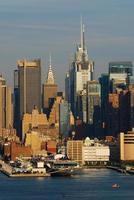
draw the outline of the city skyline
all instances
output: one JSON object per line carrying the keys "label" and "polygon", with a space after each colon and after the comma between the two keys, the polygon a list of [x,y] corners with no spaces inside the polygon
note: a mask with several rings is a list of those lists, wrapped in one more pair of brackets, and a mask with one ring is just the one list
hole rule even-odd
{"label": "city skyline", "polygon": [[[48,184],[53,176],[73,176],[73,185],[63,192],[58,189],[64,185],[54,182],[51,186],[55,194],[55,198],[59,200],[64,199],[65,195],[70,200],[75,198],[79,199],[88,198],[92,192],[91,198],[96,198],[99,193],[99,200],[105,192],[104,199],[109,196],[114,198],[115,194],[110,193],[109,185],[112,189],[124,188],[129,191],[128,197],[122,193],[121,198],[131,197],[130,187],[132,182],[121,182],[122,173],[119,179],[115,183],[115,178],[110,179],[110,173],[103,174],[101,178],[98,179],[96,168],[107,170],[114,170],[125,174],[134,174],[134,86],[133,63],[134,38],[133,19],[134,16],[133,11],[134,2],[131,0],[112,0],[108,2],[107,0],[86,0],[82,1],[78,0],[24,0],[20,2],[17,0],[0,0],[0,100],[0,172],[12,178],[17,182],[17,178],[20,177],[49,177]],[[48,195],[40,192],[45,188],[41,186],[34,194],[33,184],[29,187],[29,181],[27,178],[28,183],[27,192],[21,183],[18,185],[20,190],[12,191],[12,185],[8,184],[9,188],[4,186],[1,182],[1,188],[6,194],[10,193],[9,199],[15,198],[18,193],[25,199],[31,197],[39,198],[50,197],[49,184],[45,187],[48,191]],[[75,177],[84,184],[83,180],[84,176],[88,178],[92,174],[91,180],[94,184],[81,191],[81,198],[78,192],[78,188],[76,184]],[[94,190],[102,178],[103,188]],[[99,180],[95,183],[95,177]],[[91,169],[95,167],[95,171]]]}
{"label": "city skyline", "polygon": [[89,58],[95,61],[95,77],[97,78],[101,72],[108,72],[108,62],[113,61],[128,60],[133,61],[134,39],[133,35],[134,31],[132,27],[134,14],[133,13],[133,8],[134,2],[131,0],[126,1],[117,0],[119,1],[112,0],[108,2],[105,0],[98,2],[98,0],[93,1],[85,0],[82,2],[78,0],[67,1],[63,0],[29,0],[21,2],[15,0],[11,1],[7,0],[0,2],[0,29],[1,33],[0,40],[1,45],[0,50],[0,73],[2,73],[8,83],[13,85],[13,71],[16,67],[17,60],[26,58],[27,59],[32,59],[41,58],[42,64],[42,81],[45,81],[49,65],[49,54],[51,51],[52,57],[52,67],[54,71],[56,81],[62,90],[64,84],[65,74],[68,70],[70,61],[71,63],[74,58],[74,54],[76,49],[76,44],[80,44],[80,15],[82,15],[85,26],[85,33],[86,45],[88,50]]}

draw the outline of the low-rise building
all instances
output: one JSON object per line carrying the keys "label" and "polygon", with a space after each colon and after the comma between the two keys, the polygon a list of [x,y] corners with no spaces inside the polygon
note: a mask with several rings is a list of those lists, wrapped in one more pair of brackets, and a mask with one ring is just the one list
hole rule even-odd
{"label": "low-rise building", "polygon": [[77,162],[80,164],[82,164],[82,151],[83,141],[81,140],[71,140],[67,141],[67,154],[68,158]]}
{"label": "low-rise building", "polygon": [[82,153],[84,154],[82,156],[83,160],[83,164],[88,165],[106,165],[109,160],[110,152],[109,146],[105,146],[94,140],[89,140],[91,139],[87,137],[84,142],[83,147]]}
{"label": "low-rise building", "polygon": [[81,140],[71,140],[67,142],[67,155],[70,159],[75,161],[79,163],[79,164],[88,165],[106,165],[109,160],[110,154],[110,150],[109,146],[104,145],[102,144],[97,140],[96,139],[92,140],[90,138],[86,138],[85,141]]}
{"label": "low-rise building", "polygon": [[11,142],[6,142],[4,145],[3,154],[4,158],[9,160],[9,159],[14,161],[15,160],[20,157],[31,157],[32,153],[31,147],[29,146],[26,147],[26,146],[19,144],[21,143]]}
{"label": "low-rise building", "polygon": [[28,132],[26,135],[25,140],[25,146],[30,146],[32,150],[33,154],[37,153],[36,152],[41,150],[41,145],[42,141],[41,138],[40,138],[38,133],[34,131],[30,131],[32,132]]}
{"label": "low-rise building", "polygon": [[120,160],[123,161],[134,161],[134,131],[129,131],[129,132],[125,134],[126,133],[121,132],[123,133],[120,133]]}

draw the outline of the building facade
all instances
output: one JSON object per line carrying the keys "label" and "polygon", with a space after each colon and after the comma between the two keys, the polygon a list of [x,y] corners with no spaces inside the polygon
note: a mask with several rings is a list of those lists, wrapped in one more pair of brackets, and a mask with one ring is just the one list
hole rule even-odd
{"label": "building facade", "polygon": [[110,87],[109,74],[102,74],[100,78],[99,77],[99,81],[101,88],[101,113],[102,133],[103,136],[107,135],[108,119],[108,111],[109,97]]}
{"label": "building facade", "polygon": [[39,129],[40,126],[48,126],[48,121],[46,115],[43,113],[39,113],[38,109],[35,107],[32,111],[32,113],[30,114],[26,113],[23,115],[22,126],[23,140],[24,138],[26,133],[30,130],[35,129],[33,128]]}
{"label": "building facade", "polygon": [[29,60],[31,61],[25,60],[18,60],[17,63],[17,67],[18,69],[14,71],[14,126],[17,130],[17,133],[21,140],[22,138],[22,119],[24,114],[27,113],[31,114],[35,106],[38,108],[39,112],[41,111],[41,63],[40,59],[35,59],[37,60]]}
{"label": "building facade", "polygon": [[127,87],[127,85],[129,78],[129,77],[133,75],[133,66],[132,62],[128,61],[129,62],[125,61],[120,61],[122,62],[110,62],[109,65],[109,75],[111,82],[112,85],[111,90],[113,91],[118,87],[124,89],[128,88]]}
{"label": "building facade", "polygon": [[62,138],[68,137],[70,128],[70,112],[71,112],[69,103],[67,101],[63,101],[63,102],[59,104],[59,116],[60,114],[59,119],[59,131]]}
{"label": "building facade", "polygon": [[107,112],[107,135],[110,135],[114,137],[117,137],[120,131],[120,93],[110,93],[109,96],[109,100],[108,98],[109,102]]}
{"label": "building facade", "polygon": [[[100,117],[98,118],[102,117],[100,115],[101,97],[101,92],[100,85],[98,81],[88,81],[87,84],[87,121],[89,124],[93,124],[94,122],[94,120],[97,116],[97,118]],[[95,115],[96,112],[96,117]]]}
{"label": "building facade", "polygon": [[130,98],[130,128],[133,129],[134,127],[134,84],[130,84],[129,88]]}
{"label": "building facade", "polygon": [[92,166],[99,165],[105,165],[109,162],[110,154],[110,149],[108,145],[104,145],[100,144],[98,140],[91,140],[91,139],[87,137],[84,141],[82,140],[73,140],[67,141],[67,155],[70,159],[75,161],[82,165],[94,165]]}
{"label": "building facade", "polygon": [[3,129],[9,129],[13,128],[13,110],[12,97],[11,88],[6,85],[6,83],[5,79],[1,76],[0,77],[0,135],[2,135]]}
{"label": "building facade", "polygon": [[88,165],[106,165],[108,161],[109,163],[110,151],[109,146],[105,146],[97,142],[94,141],[96,140],[90,140],[90,138],[86,138],[83,145],[83,152],[82,150],[83,154],[83,164]]}
{"label": "building facade", "polygon": [[44,111],[48,112],[45,110],[49,109],[50,105],[50,99],[52,98],[56,98],[58,90],[58,87],[56,83],[55,84],[54,75],[52,70],[51,61],[51,57],[50,59],[50,63],[48,72],[47,77],[46,83],[43,85],[43,107]]}
{"label": "building facade", "polygon": [[81,140],[68,140],[67,143],[67,154],[68,158],[77,162],[80,164],[82,164],[82,151],[83,141]]}
{"label": "building facade", "polygon": [[18,85],[19,107],[19,111],[20,119],[22,119],[23,114],[26,113],[32,113],[32,111],[35,105],[38,109],[40,113],[41,109],[41,63],[40,59],[36,59],[38,60],[30,60],[32,61],[24,60],[20,60],[17,62],[18,72]]}
{"label": "building facade", "polygon": [[65,100],[68,102],[70,102],[70,98],[69,100],[70,96],[70,83],[69,78],[69,74],[67,71],[65,79]]}
{"label": "building facade", "polygon": [[133,154],[134,146],[134,131],[129,131],[129,132],[125,134],[126,133],[121,132],[123,133],[120,133],[120,160],[123,161],[134,161],[134,152]]}
{"label": "building facade", "polygon": [[[85,44],[85,35],[84,26],[82,22],[81,25],[81,44],[77,46],[77,51],[76,51],[74,60],[71,65],[70,67],[69,74],[69,100],[71,105],[71,109],[76,119],[78,116],[80,119],[80,115],[78,107],[78,100],[81,92],[85,89],[86,89],[87,81],[89,81],[93,79],[93,75],[94,65],[93,61],[88,58],[88,55],[87,50]],[[68,82],[67,83],[68,85]]]}

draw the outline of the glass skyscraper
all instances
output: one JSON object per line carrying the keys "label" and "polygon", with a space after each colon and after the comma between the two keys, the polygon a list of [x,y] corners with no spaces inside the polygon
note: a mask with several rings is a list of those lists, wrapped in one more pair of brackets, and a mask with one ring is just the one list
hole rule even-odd
{"label": "glass skyscraper", "polygon": [[119,62],[110,62],[109,65],[109,77],[111,81],[112,89],[111,93],[112,92],[117,88],[126,89],[128,85],[128,83],[129,77],[133,75],[133,66],[132,62],[128,61],[121,61]]}
{"label": "glass skyscraper", "polygon": [[25,113],[32,113],[32,111],[35,105],[37,107],[40,112],[41,108],[41,63],[39,58],[38,60],[28,61],[24,60],[20,61],[18,61],[18,82],[19,92],[20,112],[20,116]]}

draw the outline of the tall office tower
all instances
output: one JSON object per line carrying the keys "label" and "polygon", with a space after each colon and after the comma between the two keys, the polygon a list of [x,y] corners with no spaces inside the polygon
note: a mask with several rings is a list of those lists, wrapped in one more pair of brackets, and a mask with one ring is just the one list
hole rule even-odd
{"label": "tall office tower", "polygon": [[18,69],[14,71],[14,126],[17,130],[18,137],[19,136],[22,140],[22,129],[21,125],[22,119],[24,114],[27,113],[31,114],[33,109],[36,106],[38,109],[40,113],[41,109],[41,63],[40,59],[35,59],[37,60],[30,60],[32,61],[24,60],[18,60],[17,63],[17,67]]}
{"label": "tall office tower", "polygon": [[107,115],[108,121],[107,135],[111,135],[115,137],[119,136],[119,132],[126,132],[131,130],[132,129],[133,119],[134,119],[133,106],[134,102],[133,101],[133,88],[131,88],[128,90],[117,89],[116,93],[113,93],[109,94],[109,106],[107,111],[108,117]]}
{"label": "tall office tower", "polygon": [[[128,86],[132,85],[134,85],[134,76],[129,76],[128,81]],[[128,88],[129,88],[130,87],[128,87]]]}
{"label": "tall office tower", "polygon": [[49,107],[50,102],[50,98],[51,99],[56,97],[57,96],[57,92],[58,88],[57,84],[55,83],[54,76],[52,69],[51,62],[51,56],[50,58],[50,62],[48,71],[46,83],[43,85],[43,108],[45,112]]}
{"label": "tall office tower", "polygon": [[108,101],[109,97],[110,87],[109,75],[107,74],[102,74],[100,78],[99,77],[99,81],[101,86],[101,112],[102,110],[101,115],[101,120],[103,133],[104,137],[106,134],[108,123]]}
{"label": "tall office tower", "polygon": [[109,76],[112,83],[112,89],[111,87],[112,92],[116,90],[116,88],[120,88],[125,89],[127,88],[127,84],[129,77],[133,75],[133,66],[132,62],[128,61],[130,62],[125,61],[123,62],[110,62],[109,65]]}
{"label": "tall office tower", "polygon": [[134,84],[132,84],[129,86],[130,98],[130,126],[132,130],[134,127]]}
{"label": "tall office tower", "polygon": [[77,111],[79,114],[79,118],[82,119],[82,120],[85,124],[87,121],[87,93],[85,89],[81,91],[77,97]]}
{"label": "tall office tower", "polygon": [[10,129],[13,125],[13,110],[12,99],[11,88],[6,85],[6,81],[5,80],[1,75],[0,77],[0,134],[2,134],[2,129],[7,128],[7,129],[9,128]]}
{"label": "tall office tower", "polygon": [[14,127],[17,131],[18,133],[19,129],[18,131],[19,125],[19,117],[20,119],[19,112],[19,95],[18,80],[18,70],[14,70],[14,94],[13,98],[14,96],[13,101],[14,105],[13,103],[14,108],[13,106],[14,112],[14,117],[13,121]]}
{"label": "tall office tower", "polygon": [[74,60],[71,65],[69,72],[69,92],[70,96],[69,98],[71,105],[71,109],[75,117],[75,118],[80,117],[78,110],[78,99],[81,92],[86,89],[86,87],[87,81],[91,81],[93,78],[93,73],[94,65],[93,61],[88,58],[88,55],[87,50],[85,44],[85,35],[84,26],[82,22],[81,23],[81,44],[77,46],[77,50],[76,51]]}
{"label": "tall office tower", "polygon": [[87,120],[89,124],[93,124],[97,121],[100,122],[100,114],[101,98],[101,90],[100,85],[98,81],[88,81],[87,84]]}
{"label": "tall office tower", "polygon": [[130,92],[127,90],[122,90],[124,91],[120,92],[120,108],[119,113],[120,119],[119,117],[120,121],[120,132],[125,132],[131,130],[130,127]]}
{"label": "tall office tower", "polygon": [[69,132],[71,127],[70,120],[71,115],[70,106],[68,102],[66,101],[62,101],[59,105],[59,126],[60,134],[61,138],[64,138],[69,136]]}
{"label": "tall office tower", "polygon": [[69,82],[69,73],[67,71],[65,79],[65,100],[68,102],[70,102],[69,97],[70,99],[70,93],[69,95],[70,90],[69,87],[70,89]]}
{"label": "tall office tower", "polygon": [[17,76],[17,71],[15,74],[16,77],[15,78],[18,76],[18,89],[19,111],[19,117],[21,121],[24,113],[32,113],[32,111],[35,106],[38,108],[39,112],[41,111],[41,63],[40,59],[36,59],[38,60],[33,60],[29,61],[25,60],[20,60],[17,62],[18,70],[18,74]]}
{"label": "tall office tower", "polygon": [[106,135],[111,135],[109,136],[117,137],[120,131],[120,111],[119,113],[120,107],[120,94],[119,92],[117,93],[110,93],[109,96],[109,104],[107,110],[107,128],[106,126],[107,130]]}

